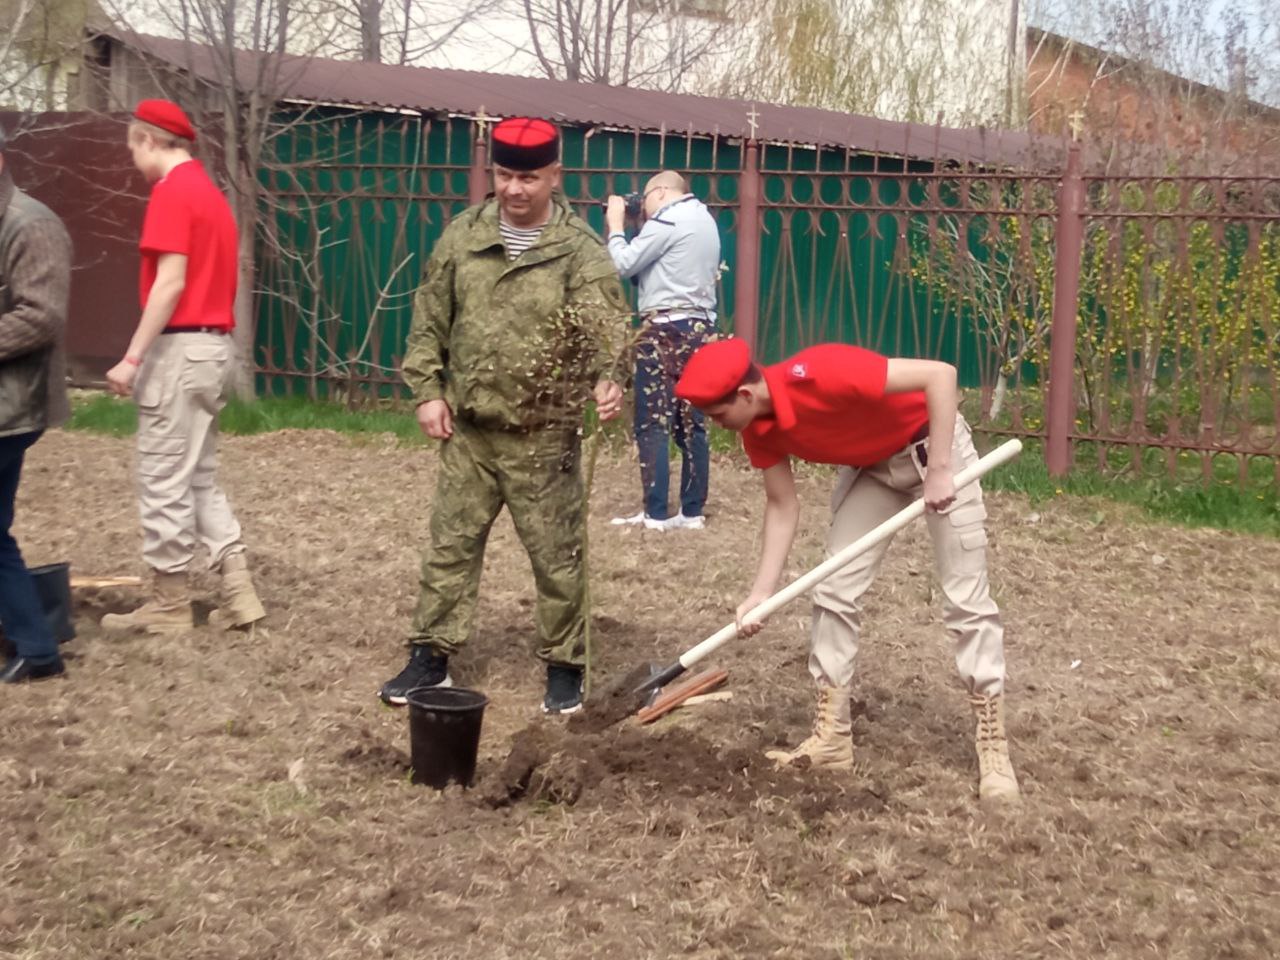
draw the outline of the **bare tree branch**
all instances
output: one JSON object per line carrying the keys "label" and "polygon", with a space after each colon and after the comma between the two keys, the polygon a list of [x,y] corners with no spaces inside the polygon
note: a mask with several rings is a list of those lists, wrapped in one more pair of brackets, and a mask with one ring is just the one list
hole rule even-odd
{"label": "bare tree branch", "polygon": [[733,22],[727,18],[689,15],[685,0],[519,0],[520,17],[529,34],[516,47],[532,55],[542,73],[548,78],[643,87],[672,92],[699,88],[696,71],[728,52],[733,36]]}
{"label": "bare tree branch", "polygon": [[1274,17],[1266,16],[1262,4],[1247,0],[1216,6],[1179,0],[1040,0],[1031,15],[1046,26],[1032,50],[1028,70],[1029,121],[1033,129],[1064,134],[1073,124],[1112,171],[1160,173],[1222,173],[1251,171],[1260,161],[1280,155],[1280,110],[1256,98],[1259,77],[1280,74],[1280,49]]}
{"label": "bare tree branch", "polygon": [[22,110],[43,111],[67,109],[67,70],[78,58],[83,43],[87,10],[84,0],[0,0],[0,107]]}

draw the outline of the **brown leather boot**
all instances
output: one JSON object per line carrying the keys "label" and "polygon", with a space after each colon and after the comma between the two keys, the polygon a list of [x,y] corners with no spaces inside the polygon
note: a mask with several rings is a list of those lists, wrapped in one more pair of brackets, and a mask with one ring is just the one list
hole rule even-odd
{"label": "brown leather boot", "polygon": [[766,752],[766,757],[781,765],[793,764],[805,757],[809,766],[833,769],[850,769],[853,764],[851,730],[850,687],[835,687],[818,683],[817,707],[812,734],[792,751],[772,750]]}
{"label": "brown leather boot", "polygon": [[975,743],[979,762],[980,776],[979,792],[981,800],[1017,803],[1020,799],[1020,789],[1009,756],[1004,724],[1002,695],[991,696],[970,696],[970,702],[977,721]]}
{"label": "brown leather boot", "polygon": [[187,572],[167,573],[154,571],[151,599],[129,613],[121,614],[108,613],[101,619],[101,627],[108,632],[121,633],[143,632],[151,634],[175,633],[193,629],[194,623]]}
{"label": "brown leather boot", "polygon": [[240,552],[226,557],[221,566],[223,603],[220,610],[210,618],[211,623],[224,626],[229,629],[249,627],[265,618],[266,613],[256,592],[244,553]]}

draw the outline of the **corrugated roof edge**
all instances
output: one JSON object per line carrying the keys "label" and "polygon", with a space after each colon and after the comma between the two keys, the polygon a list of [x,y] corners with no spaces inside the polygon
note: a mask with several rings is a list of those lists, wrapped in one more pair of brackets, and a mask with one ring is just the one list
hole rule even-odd
{"label": "corrugated roof edge", "polygon": [[[873,154],[1047,171],[1060,169],[1066,152],[1064,140],[995,128],[954,128],[885,120],[810,107],[799,107],[621,87],[440,68],[402,66],[285,55],[277,61],[281,100],[365,108],[491,116],[536,115],[563,122],[812,146],[846,147]],[[192,42],[124,31],[104,31],[103,35],[215,83],[219,80],[214,48]],[[237,69],[257,70],[268,55],[237,50]],[[405,90],[421,91],[421,95],[407,96]]]}

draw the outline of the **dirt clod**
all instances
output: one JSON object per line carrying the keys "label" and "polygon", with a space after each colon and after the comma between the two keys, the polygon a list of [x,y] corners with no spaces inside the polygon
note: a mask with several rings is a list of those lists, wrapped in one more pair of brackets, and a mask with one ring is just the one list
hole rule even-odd
{"label": "dirt clod", "polygon": [[632,669],[620,680],[610,686],[602,696],[593,699],[588,709],[571,717],[569,723],[574,730],[587,733],[598,733],[630,717],[643,707],[649,698],[648,693],[636,693],[637,689],[654,675],[655,669],[648,664],[640,664]]}
{"label": "dirt clod", "polygon": [[737,746],[727,749],[686,730],[675,728],[657,732],[630,724],[613,726],[592,734],[579,727],[536,724],[517,733],[507,758],[479,791],[478,800],[492,808],[520,802],[585,803],[605,805],[629,795],[711,798],[726,810],[742,810],[768,797],[793,801],[793,808],[802,821],[815,822],[834,809],[884,809],[885,799],[827,772],[775,766],[762,752]]}

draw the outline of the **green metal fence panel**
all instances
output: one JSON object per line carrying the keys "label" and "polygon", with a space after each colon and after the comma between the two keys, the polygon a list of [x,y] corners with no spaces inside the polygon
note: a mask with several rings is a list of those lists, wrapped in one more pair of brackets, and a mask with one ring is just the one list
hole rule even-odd
{"label": "green metal fence panel", "polygon": [[426,258],[451,217],[466,206],[471,124],[467,120],[344,114],[320,117],[311,112],[277,137],[271,162],[260,172],[266,191],[264,224],[258,235],[257,355],[260,391],[275,394],[305,392],[314,397],[352,396],[359,390],[377,397],[399,393],[397,370],[412,313],[412,296],[419,284]]}
{"label": "green metal fence panel", "polygon": [[[264,230],[260,230],[257,351],[260,391],[271,393],[305,392],[318,397],[349,395],[358,390],[384,396],[398,391],[396,372],[412,313],[412,297],[431,249],[451,217],[466,206],[476,125],[470,120],[311,113],[276,138],[272,161],[260,174],[268,195]],[[567,127],[563,130],[564,195],[595,229],[604,232],[603,205],[609,195],[637,190],[655,172],[669,167],[688,174],[692,190],[707,202],[722,229],[723,259],[731,270],[734,259],[735,210],[741,148],[700,136]],[[721,281],[721,317],[732,317],[733,290]]]}
{"label": "green metal fence panel", "polygon": [[[289,118],[261,175],[268,199],[259,241],[258,352],[261,390],[272,393],[305,391],[313,396],[353,395],[357,390],[381,397],[398,391],[396,371],[426,257],[450,218],[466,206],[479,123],[467,118],[428,118],[335,111]],[[771,363],[806,345],[827,341],[851,342],[894,355],[938,357],[958,363],[965,383],[980,380],[977,339],[965,331],[963,313],[940,306],[937,291],[913,275],[908,237],[921,220],[910,208],[926,199],[931,163],[871,157],[842,149],[811,149],[771,145],[763,150],[757,353]],[[720,328],[733,332],[743,153],[741,142],[689,133],[617,130],[567,125],[563,129],[563,194],[594,228],[604,231],[603,203],[610,194],[639,190],[652,173],[671,168],[687,175],[691,191],[706,202],[721,229]]]}

